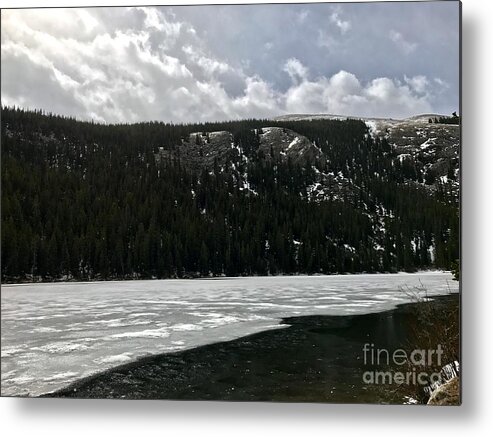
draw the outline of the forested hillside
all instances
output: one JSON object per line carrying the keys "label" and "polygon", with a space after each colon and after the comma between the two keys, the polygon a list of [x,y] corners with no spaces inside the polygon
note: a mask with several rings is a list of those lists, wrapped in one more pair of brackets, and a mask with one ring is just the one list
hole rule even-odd
{"label": "forested hillside", "polygon": [[[2,108],[1,152],[2,208],[2,281],[84,279],[192,277],[214,275],[261,275],[272,274],[411,271],[429,268],[449,268],[459,255],[458,154],[443,153],[441,139],[433,138],[433,148],[403,157],[402,146],[391,141],[393,133],[375,133],[361,120],[250,120],[190,125],[175,125],[155,122],[126,125],[101,125],[30,111]],[[441,164],[435,169],[433,162],[439,155]]]}

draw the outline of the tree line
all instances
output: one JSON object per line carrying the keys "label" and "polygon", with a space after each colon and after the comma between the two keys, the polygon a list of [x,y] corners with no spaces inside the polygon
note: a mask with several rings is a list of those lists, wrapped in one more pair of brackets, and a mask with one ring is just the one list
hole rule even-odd
{"label": "tree line", "polygon": [[452,116],[450,116],[430,117],[428,121],[430,123],[450,124],[459,125],[460,123],[460,116],[458,116],[456,112],[453,112]]}
{"label": "tree line", "polygon": [[[219,123],[176,125],[156,122],[127,125],[102,125],[18,108],[2,108],[2,237],[2,281],[15,281],[73,279],[166,278],[217,275],[261,275],[274,274],[413,271],[424,268],[448,268],[458,256],[459,246],[458,204],[427,186],[405,178],[395,166],[394,148],[383,138],[372,138],[363,122],[356,120],[325,120],[282,122],[247,120]],[[208,132],[227,129],[250,160],[245,164],[193,171],[178,159],[163,161],[155,159],[159,146],[171,150],[192,132]],[[317,166],[269,161],[256,154],[259,140],[255,130],[268,126],[286,127],[304,135],[320,147],[327,157],[326,163]],[[319,171],[340,174],[350,188],[326,187],[329,196],[323,201],[311,200],[308,188],[317,181]],[[238,171],[247,174],[251,189],[243,190],[238,182]]]}

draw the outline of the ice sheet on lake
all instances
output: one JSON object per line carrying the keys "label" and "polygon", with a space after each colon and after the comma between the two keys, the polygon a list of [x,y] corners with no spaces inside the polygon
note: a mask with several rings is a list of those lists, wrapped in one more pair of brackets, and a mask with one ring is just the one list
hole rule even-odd
{"label": "ice sheet on lake", "polygon": [[146,355],[180,350],[219,341],[229,340],[263,330],[279,328],[278,322],[284,317],[316,314],[331,315],[359,314],[382,311],[411,300],[402,287],[426,286],[429,295],[439,295],[458,291],[458,285],[449,273],[432,273],[414,274],[226,278],[222,279],[143,281],[3,285],[1,292],[2,329],[1,360],[2,372],[1,389],[3,395],[40,395],[63,387],[77,379]]}

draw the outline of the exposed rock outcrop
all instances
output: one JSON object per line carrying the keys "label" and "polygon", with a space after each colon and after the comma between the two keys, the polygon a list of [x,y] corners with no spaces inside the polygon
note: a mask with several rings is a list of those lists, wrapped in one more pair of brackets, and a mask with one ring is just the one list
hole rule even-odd
{"label": "exposed rock outcrop", "polygon": [[428,401],[428,405],[441,406],[458,406],[461,404],[460,391],[460,382],[458,377],[451,378],[451,380],[440,386],[432,393],[430,398]]}
{"label": "exposed rock outcrop", "polygon": [[[171,149],[160,148],[156,156],[157,161],[179,159],[182,163],[193,170],[212,169],[215,161],[220,166],[228,167],[233,164],[237,165],[249,161],[240,146],[235,145],[232,133],[225,131],[201,132],[192,133],[179,144]],[[286,162],[290,159],[293,164],[303,165],[310,164],[325,164],[326,158],[322,150],[306,137],[287,128],[267,127],[260,130],[258,148],[255,152],[258,158],[276,162]]]}
{"label": "exposed rock outcrop", "polygon": [[262,155],[265,159],[284,162],[291,158],[293,163],[302,164],[320,162],[325,163],[325,157],[321,149],[318,147],[306,137],[286,128],[272,127],[267,127],[262,129],[260,136],[260,144],[258,153]]}
{"label": "exposed rock outcrop", "polygon": [[199,170],[203,168],[212,169],[215,160],[219,166],[238,160],[238,151],[233,145],[233,136],[230,132],[224,131],[219,131],[215,132],[199,132],[191,134],[172,150],[160,149],[156,157],[157,160],[164,159],[178,159],[186,166],[194,170]]}

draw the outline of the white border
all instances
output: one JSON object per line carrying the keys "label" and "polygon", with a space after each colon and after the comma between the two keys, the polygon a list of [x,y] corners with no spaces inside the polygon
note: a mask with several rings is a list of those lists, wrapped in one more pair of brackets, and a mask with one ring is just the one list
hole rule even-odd
{"label": "white border", "polygon": [[[492,414],[493,376],[491,376],[492,352],[493,288],[491,284],[492,253],[493,249],[492,232],[493,227],[492,206],[493,127],[492,58],[493,29],[492,2],[483,0],[463,0],[463,159],[462,208],[463,299],[463,403],[462,407],[443,408],[355,405],[145,401],[73,400],[0,398],[0,428],[3,435],[64,436],[76,437],[81,436],[168,436],[197,435],[201,437],[226,435],[243,436],[263,435],[302,436],[335,435],[380,435],[412,436],[421,435],[489,435],[493,426]],[[2,0],[1,7],[160,4],[156,1],[120,0],[89,1],[49,0],[38,1]],[[183,1],[175,0],[171,4],[199,4],[207,2],[194,0]],[[235,3],[231,1],[217,0],[213,3]]]}

